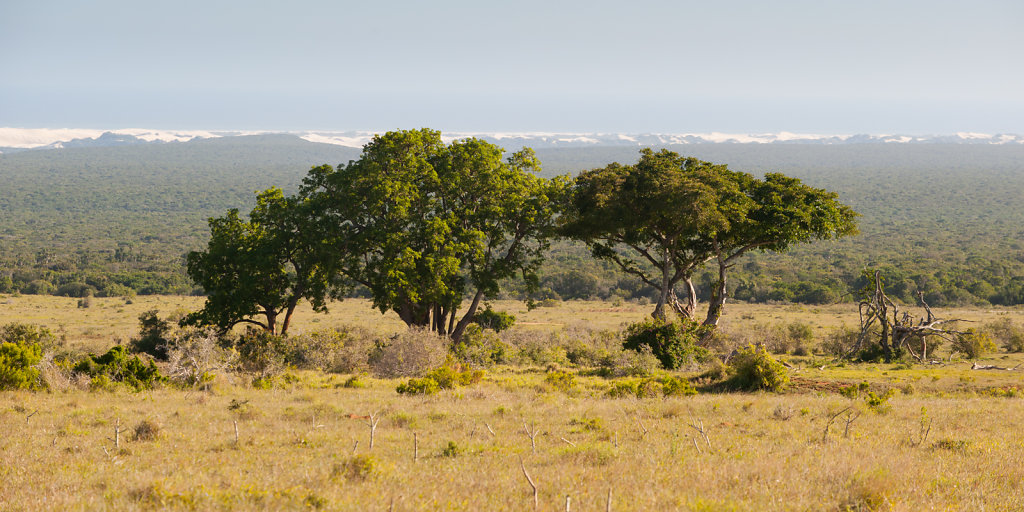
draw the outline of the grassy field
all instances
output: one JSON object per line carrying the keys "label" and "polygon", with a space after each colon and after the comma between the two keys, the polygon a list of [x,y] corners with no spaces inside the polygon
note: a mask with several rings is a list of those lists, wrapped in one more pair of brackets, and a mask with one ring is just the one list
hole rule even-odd
{"label": "grassy field", "polygon": [[[629,378],[605,379],[568,366],[571,383],[551,379],[550,368],[500,366],[487,369],[481,382],[431,395],[403,396],[394,391],[400,380],[307,371],[288,371],[272,389],[254,389],[251,376],[223,372],[206,391],[168,387],[137,393],[113,391],[0,392],[0,510],[533,510],[534,493],[523,468],[536,485],[539,510],[591,510],[909,510],[1024,510],[1024,442],[1018,434],[1024,421],[1024,371],[981,371],[956,358],[934,365],[842,364],[814,355],[789,357],[791,385],[782,393],[701,393],[695,396],[616,397],[608,391]],[[0,322],[40,323],[65,335],[70,348],[98,351],[136,334],[139,313],[156,308],[167,317],[200,305],[200,299],[185,297],[138,297],[129,305],[122,299],[93,299],[89,308],[77,308],[77,299],[26,296],[0,298]],[[521,303],[499,302],[494,307],[517,314],[518,329],[554,332],[566,328],[616,329],[647,316],[650,306],[573,301],[528,312]],[[804,322],[821,335],[836,326],[857,324],[855,307],[756,306],[736,304],[728,308],[723,328],[738,332],[759,324]],[[295,326],[301,331],[353,324],[385,335],[403,328],[394,316],[373,312],[365,301],[344,301],[325,316],[302,310]],[[944,310],[938,313],[983,323],[1006,315],[1019,323],[1024,310]],[[1024,360],[1021,354],[994,353],[982,362],[1011,368]],[[840,387],[865,382],[867,388],[856,396],[839,394]],[[891,388],[891,398],[871,402],[868,390],[880,397]],[[703,367],[674,374],[695,379]]]}

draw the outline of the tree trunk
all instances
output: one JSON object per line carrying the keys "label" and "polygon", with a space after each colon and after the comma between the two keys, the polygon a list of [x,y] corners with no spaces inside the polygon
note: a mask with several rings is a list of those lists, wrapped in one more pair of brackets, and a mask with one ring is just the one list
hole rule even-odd
{"label": "tree trunk", "polygon": [[691,279],[688,277],[683,280],[686,293],[686,299],[685,303],[680,302],[677,298],[673,287],[671,300],[672,306],[676,313],[683,319],[688,320],[692,320],[695,311],[697,299],[696,292]]}
{"label": "tree trunk", "polygon": [[472,321],[476,311],[483,297],[483,292],[478,290],[475,295],[466,313],[451,332],[449,334],[450,339],[452,340],[453,344],[458,342],[471,321]]}
{"label": "tree trunk", "polygon": [[713,290],[709,302],[709,306],[706,318],[703,323],[704,327],[709,327],[708,331],[712,332],[717,326],[723,311],[727,296],[727,265],[720,257],[719,262],[719,278]]}
{"label": "tree trunk", "polygon": [[667,249],[663,251],[662,269],[661,267],[662,275],[659,298],[655,308],[651,315],[654,319],[662,321],[668,320],[665,313],[665,308],[673,292],[670,274],[671,274],[671,262]]}

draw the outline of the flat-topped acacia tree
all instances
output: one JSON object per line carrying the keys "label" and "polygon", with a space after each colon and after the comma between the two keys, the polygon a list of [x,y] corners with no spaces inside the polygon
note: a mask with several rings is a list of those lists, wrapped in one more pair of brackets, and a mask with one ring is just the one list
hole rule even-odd
{"label": "flat-topped acacia tree", "polygon": [[[555,230],[555,219],[566,182],[538,178],[539,163],[531,149],[524,149],[504,159],[501,147],[473,138],[443,143],[440,132],[423,129],[391,132],[377,136],[365,146],[361,158],[335,168],[327,165],[313,168],[305,178],[300,194],[314,212],[309,224],[316,227],[321,244],[321,265],[340,281],[361,284],[370,291],[374,306],[382,312],[395,311],[407,325],[430,329],[458,341],[483,299],[497,296],[500,281],[521,274],[530,286],[536,286],[536,273]],[[463,298],[472,297],[469,306],[460,314]]]}
{"label": "flat-topped acacia tree", "polygon": [[[638,162],[632,165],[613,164],[581,173],[572,184],[568,209],[563,217],[562,234],[587,242],[595,257],[612,261],[625,272],[635,276],[660,292],[652,317],[666,321],[666,307],[671,306],[682,318],[693,319],[697,299],[692,279],[694,271],[715,260],[719,270],[704,326],[717,326],[726,298],[727,270],[744,254],[752,250],[783,251],[797,243],[834,238],[856,233],[855,211],[838,202],[836,194],[804,185],[800,180],[772,172],[761,180],[749,174],[730,170],[726,166],[683,157],[672,151],[644,149]],[[676,285],[684,286],[685,302],[677,300]]]}

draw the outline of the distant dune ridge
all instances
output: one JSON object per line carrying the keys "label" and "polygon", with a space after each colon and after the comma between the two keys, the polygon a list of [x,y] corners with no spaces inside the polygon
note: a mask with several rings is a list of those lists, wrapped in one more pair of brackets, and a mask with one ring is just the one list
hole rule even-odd
{"label": "distant dune ridge", "polygon": [[[627,146],[645,146],[728,143],[737,144],[832,144],[903,143],[986,144],[991,145],[1024,144],[1024,136],[1015,134],[989,134],[965,132],[942,135],[866,134],[810,134],[789,132],[746,134],[712,132],[708,133],[681,133],[673,134],[657,133],[635,134],[607,133],[507,132],[448,132],[443,135],[446,140],[476,137],[508,146],[529,146],[537,148],[558,147]],[[307,141],[358,148],[369,142],[375,133],[371,131],[246,131],[166,130],[134,128],[110,130],[92,129],[0,128],[0,152],[24,150],[157,143],[185,142],[198,139],[281,133],[295,135]]]}

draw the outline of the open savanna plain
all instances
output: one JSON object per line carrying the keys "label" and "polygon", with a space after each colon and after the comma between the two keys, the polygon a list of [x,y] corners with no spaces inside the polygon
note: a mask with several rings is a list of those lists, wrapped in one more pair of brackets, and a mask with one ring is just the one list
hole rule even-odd
{"label": "open savanna plain", "polygon": [[[74,385],[51,391],[0,392],[0,510],[617,510],[1024,510],[1023,370],[972,370],[972,363],[939,351],[936,364],[841,363],[816,347],[834,329],[857,326],[856,305],[810,306],[729,304],[721,329],[732,337],[752,342],[771,325],[805,324],[815,335],[807,356],[778,355],[789,364],[789,385],[780,393],[725,392],[704,384],[716,362],[672,372],[657,371],[645,379],[679,377],[693,382],[697,395],[615,392],[646,377],[606,377],[552,354],[550,363],[488,366],[472,383],[429,395],[398,394],[395,388],[409,379],[287,369],[265,390],[253,385],[252,375],[225,370],[200,389],[164,384],[151,391],[96,390]],[[139,334],[139,314],[153,309],[170,318],[201,307],[201,297],[92,298],[86,309],[75,299],[22,295],[0,297],[0,324],[16,322],[45,325],[61,338],[61,351],[98,353]],[[644,319],[652,306],[626,302],[563,302],[529,311],[521,303],[497,301],[493,308],[517,315],[514,331],[556,344],[580,333],[622,330],[623,324]],[[292,327],[297,333],[351,326],[384,338],[405,329],[396,316],[376,313],[365,300],[335,303],[328,314],[300,311]],[[980,325],[1006,317],[1020,324],[1024,311],[1016,308],[937,310],[938,316],[964,318]],[[977,363],[1014,369],[1022,360],[1021,355],[995,351]]]}

